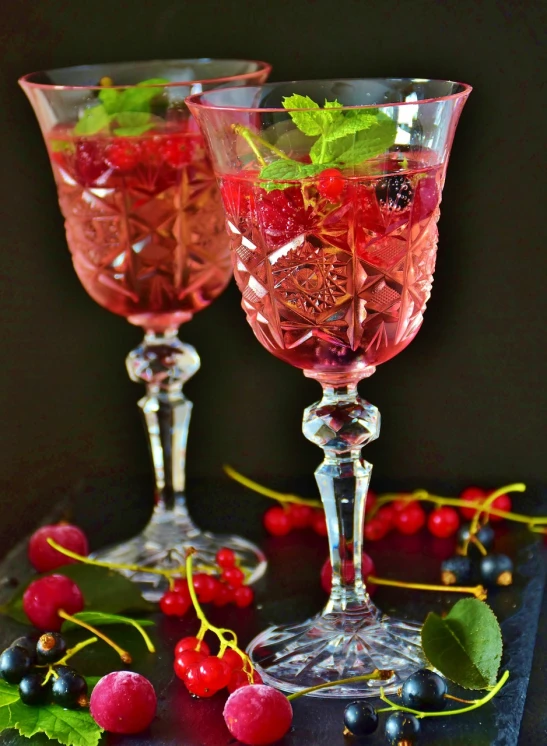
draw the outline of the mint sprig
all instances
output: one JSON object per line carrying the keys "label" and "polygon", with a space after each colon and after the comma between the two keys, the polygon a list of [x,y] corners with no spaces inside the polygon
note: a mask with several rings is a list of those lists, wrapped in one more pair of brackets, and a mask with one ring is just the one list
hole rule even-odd
{"label": "mint sprig", "polygon": [[164,78],[154,78],[143,81],[135,86],[123,90],[106,87],[100,90],[98,96],[100,103],[84,111],[74,129],[74,135],[92,135],[104,131],[113,131],[116,136],[138,136],[154,127],[151,110],[154,102],[162,93],[156,86],[170,83]]}
{"label": "mint sprig", "polygon": [[[294,95],[283,98],[282,103],[296,126],[304,135],[317,138],[308,152],[312,163],[303,163],[286,156],[274,146],[252,132],[238,125],[236,131],[249,141],[262,166],[259,176],[264,181],[263,188],[267,191],[289,188],[290,183],[282,183],[312,177],[327,169],[352,167],[383,153],[395,143],[397,124],[378,108],[345,110],[338,101],[325,101],[323,108],[308,96]],[[267,164],[256,147],[257,142],[281,157]]]}

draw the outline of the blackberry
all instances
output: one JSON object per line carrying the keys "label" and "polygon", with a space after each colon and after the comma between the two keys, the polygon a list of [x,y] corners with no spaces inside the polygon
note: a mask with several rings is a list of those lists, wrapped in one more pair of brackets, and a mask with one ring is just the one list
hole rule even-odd
{"label": "blackberry", "polygon": [[395,211],[400,212],[408,208],[412,201],[414,192],[410,181],[407,177],[400,175],[396,175],[382,178],[376,185],[376,196],[380,206],[386,208],[390,211]]}

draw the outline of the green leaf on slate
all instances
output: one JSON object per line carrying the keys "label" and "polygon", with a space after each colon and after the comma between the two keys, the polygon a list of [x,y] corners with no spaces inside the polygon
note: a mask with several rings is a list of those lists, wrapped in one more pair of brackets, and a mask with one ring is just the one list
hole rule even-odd
{"label": "green leaf on slate", "polygon": [[103,731],[92,718],[88,710],[68,710],[54,704],[37,707],[30,707],[25,705],[20,701],[17,687],[0,680],[0,731],[11,728],[16,730],[23,736],[29,738],[39,733],[44,733],[50,741],[56,741],[66,746],[98,746]]}
{"label": "green leaf on slate", "polygon": [[[83,594],[87,611],[98,611],[109,614],[132,611],[149,612],[156,610],[154,606],[142,598],[137,585],[119,573],[100,567],[82,564],[70,564],[44,574],[35,576],[32,580],[52,574],[63,574],[76,582]],[[22,598],[28,584],[23,584],[0,611],[19,621],[29,623],[22,606]]]}
{"label": "green leaf on slate", "polygon": [[447,678],[466,689],[483,689],[493,686],[496,682],[502,654],[502,640],[501,631],[496,617],[488,605],[477,599],[464,599],[457,602],[444,619],[432,611],[426,619],[421,634],[423,650],[430,664],[437,669]]}
{"label": "green leaf on slate", "polygon": [[112,116],[108,114],[104,105],[100,104],[85,110],[77,124],[75,125],[74,132],[77,135],[93,135],[108,127]]}

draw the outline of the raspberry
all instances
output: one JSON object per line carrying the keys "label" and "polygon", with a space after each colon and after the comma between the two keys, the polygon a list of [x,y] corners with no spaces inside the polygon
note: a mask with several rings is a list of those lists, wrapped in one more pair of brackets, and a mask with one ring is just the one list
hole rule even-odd
{"label": "raspberry", "polygon": [[[330,559],[327,559],[321,569],[321,584],[326,593],[330,594],[332,587],[332,568]],[[362,552],[362,579],[366,582],[369,575],[375,575],[375,569],[374,562],[367,553]],[[355,576],[353,562],[349,560],[344,560],[342,571],[343,577],[346,584],[353,583]]]}
{"label": "raspberry", "polygon": [[33,567],[40,573],[49,571],[76,561],[56,550],[47,543],[47,539],[52,539],[61,546],[80,555],[86,556],[89,550],[87,538],[81,529],[76,526],[68,524],[46,525],[36,531],[30,538],[28,548],[28,558]]}
{"label": "raspberry", "polygon": [[312,521],[312,527],[315,533],[321,536],[327,536],[328,532],[325,515],[323,510],[317,509],[314,513]]}
{"label": "raspberry", "polygon": [[84,606],[84,601],[82,593],[76,584],[66,576],[55,574],[33,581],[28,587],[23,596],[23,609],[32,624],[39,629],[50,631],[60,631],[64,619],[57,613],[62,610],[68,614],[73,615],[83,610]]}
{"label": "raspberry", "polygon": [[90,702],[90,714],[100,727],[113,733],[128,734],[138,733],[146,729],[155,717],[157,702],[156,694],[152,685],[144,676],[130,671],[116,671],[105,676],[97,683],[91,695]]}
{"label": "raspberry", "polygon": [[234,590],[233,595],[233,599],[237,607],[242,608],[249,606],[253,602],[254,598],[254,592],[249,586],[243,585]]}
{"label": "raspberry", "polygon": [[261,189],[257,202],[258,219],[263,236],[273,247],[287,243],[292,239],[301,234],[313,230],[318,220],[311,205],[306,206],[300,187],[290,187],[283,190],[274,190],[268,193]]}
{"label": "raspberry", "polygon": [[91,140],[78,140],[75,146],[74,167],[76,179],[84,186],[88,186],[97,181],[108,168],[104,160],[102,148],[98,143]]}
{"label": "raspberry", "polygon": [[[241,670],[233,670],[230,680],[227,687],[230,694],[231,693],[243,687],[250,685],[248,674]],[[254,669],[252,676],[252,684],[254,685],[264,683],[259,673]]]}
{"label": "raspberry", "polygon": [[417,185],[413,208],[412,219],[420,221],[431,216],[438,205],[440,194],[435,179],[431,177],[420,179]]}
{"label": "raspberry", "polygon": [[289,516],[292,527],[298,529],[307,528],[311,524],[314,515],[313,510],[310,506],[298,504],[293,504],[289,506]]}
{"label": "raspberry", "polygon": [[265,513],[263,519],[264,526],[269,533],[274,536],[282,536],[288,534],[292,528],[289,512],[283,508],[279,507],[271,507]]}
{"label": "raspberry", "polygon": [[171,167],[175,169],[179,169],[191,162],[195,148],[195,144],[194,140],[183,135],[166,138],[159,146],[159,152],[162,159]]}
{"label": "raspberry", "polygon": [[334,203],[339,201],[345,185],[345,181],[340,170],[339,169],[331,168],[321,172],[318,178],[317,188],[321,196]]}
{"label": "raspberry", "polygon": [[422,507],[417,503],[410,503],[404,510],[395,513],[394,520],[394,527],[401,533],[407,535],[411,535],[416,533],[425,525],[426,519],[425,513]]}
{"label": "raspberry", "polygon": [[124,138],[120,138],[111,142],[107,147],[105,153],[105,162],[115,170],[124,171],[129,171],[135,168],[140,162],[142,158],[141,149],[139,143],[129,139]]}
{"label": "raspberry", "polygon": [[229,697],[224,708],[224,718],[229,731],[234,738],[249,746],[264,746],[280,739],[289,731],[292,723],[293,714],[291,705],[286,696],[279,691],[269,686],[260,684],[253,686],[243,686],[232,693]]}
{"label": "raspberry", "polygon": [[447,506],[442,506],[432,511],[429,516],[427,522],[428,528],[431,534],[439,538],[447,538],[455,534],[459,527],[460,523],[459,515],[454,508]]}
{"label": "raspberry", "polygon": [[194,637],[185,637],[180,640],[175,647],[175,655],[176,657],[186,650],[196,650],[206,656],[210,655],[210,650],[206,642],[202,640],[201,641]]}
{"label": "raspberry", "polygon": [[[253,191],[252,182],[239,179],[226,179],[221,184],[221,193],[225,208],[227,213],[232,219],[236,220],[241,217],[246,217],[251,213],[254,208],[255,202]],[[246,173],[247,177],[251,178],[259,175]]]}
{"label": "raspberry", "polygon": [[228,548],[221,548],[216,555],[216,561],[219,567],[224,568],[230,568],[235,566],[236,560],[236,556],[234,551]]}

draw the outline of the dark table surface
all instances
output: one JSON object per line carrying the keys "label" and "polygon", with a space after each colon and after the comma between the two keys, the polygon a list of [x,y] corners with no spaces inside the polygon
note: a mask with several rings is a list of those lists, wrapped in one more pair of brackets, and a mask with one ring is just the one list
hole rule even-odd
{"label": "dark table surface", "polygon": [[[524,746],[547,743],[547,713],[544,696],[547,679],[547,600],[544,596],[545,564],[541,542],[535,541],[527,531],[501,526],[497,531],[496,547],[516,558],[517,568],[515,586],[490,593],[488,601],[501,621],[506,645],[504,662],[511,672],[511,681],[493,703],[461,717],[429,720],[419,743],[453,746]],[[227,480],[202,480],[189,483],[188,492],[191,513],[200,526],[217,532],[241,534],[262,544],[270,561],[268,573],[257,585],[257,608],[240,610],[231,607],[211,612],[211,621],[236,630],[243,645],[270,622],[298,621],[314,614],[326,600],[319,581],[319,570],[327,554],[327,541],[309,531],[295,532],[284,538],[265,537],[260,520],[268,501]],[[219,694],[210,700],[194,701],[172,673],[172,648],[180,636],[197,632],[195,619],[176,620],[157,615],[156,638],[159,644],[157,657],[146,655],[136,659],[135,668],[151,678],[159,694],[158,717],[149,732],[133,737],[106,737],[106,743],[122,746],[227,746],[235,743],[230,737],[221,717],[224,697]],[[65,515],[86,529],[93,548],[128,537],[140,530],[149,516],[151,487],[149,478],[134,480],[111,476],[84,480],[72,490]],[[413,537],[391,537],[366,547],[376,563],[377,575],[436,583],[440,561],[454,549],[450,540],[438,540],[424,533]],[[293,730],[279,743],[283,746],[343,746],[341,715],[346,702],[308,699],[296,701]],[[421,620],[429,610],[441,611],[450,608],[455,599],[451,595],[379,588],[374,600],[384,611]],[[547,513],[541,491],[533,490],[518,499],[520,513]],[[4,563],[0,574],[24,575],[24,543],[18,544]],[[0,744],[44,744],[50,742],[38,736],[28,740],[9,730],[0,736]],[[311,479],[298,483],[272,485],[313,497],[317,493]],[[0,618],[0,643],[8,642],[17,631],[13,621]],[[105,653],[95,663],[97,670],[85,671],[91,675],[116,667],[116,662]],[[443,494],[457,494],[461,485],[422,485]],[[375,746],[385,743],[380,732],[366,743]],[[136,642],[128,631],[128,645]]]}

